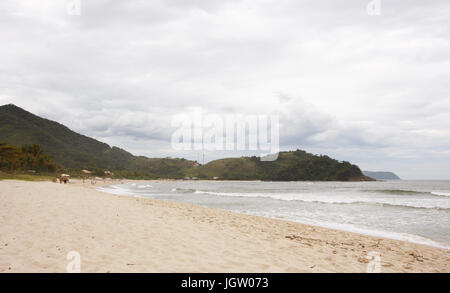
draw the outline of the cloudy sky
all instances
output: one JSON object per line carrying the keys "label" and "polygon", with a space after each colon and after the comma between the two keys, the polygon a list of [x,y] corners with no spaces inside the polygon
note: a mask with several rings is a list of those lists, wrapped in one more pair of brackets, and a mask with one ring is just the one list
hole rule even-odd
{"label": "cloudy sky", "polygon": [[[68,10],[68,0],[17,1],[1,0],[0,5],[0,104],[13,103],[39,115],[62,123],[76,131],[123,148],[135,154],[157,157],[176,156],[199,159],[198,152],[178,152],[170,147],[170,138],[173,132],[169,116],[200,107],[207,113],[280,114],[280,143],[283,150],[300,148],[318,154],[327,154],[340,160],[348,160],[367,170],[390,170],[407,179],[450,179],[450,0],[419,1],[380,0],[381,5],[380,15],[369,15],[367,11],[368,0],[292,0],[229,0],[165,0],[139,1],[81,0],[81,14],[76,16],[77,9]],[[223,156],[238,156],[243,153],[216,153],[206,153],[206,161]]]}

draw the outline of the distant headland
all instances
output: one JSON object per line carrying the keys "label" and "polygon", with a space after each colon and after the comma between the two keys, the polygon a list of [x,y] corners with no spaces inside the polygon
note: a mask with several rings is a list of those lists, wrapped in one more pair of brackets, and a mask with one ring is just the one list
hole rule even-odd
{"label": "distant headland", "polygon": [[378,180],[401,180],[401,178],[399,176],[392,172],[384,171],[362,171],[364,175],[375,179]]}

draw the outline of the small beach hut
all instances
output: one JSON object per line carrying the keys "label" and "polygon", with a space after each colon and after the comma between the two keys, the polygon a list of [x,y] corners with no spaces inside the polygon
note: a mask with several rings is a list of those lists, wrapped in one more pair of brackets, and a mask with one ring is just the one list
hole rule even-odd
{"label": "small beach hut", "polygon": [[[82,170],[80,171],[88,177],[92,174],[92,173],[93,172],[85,169],[84,169]],[[83,183],[85,183],[86,177],[84,176],[82,177]]]}

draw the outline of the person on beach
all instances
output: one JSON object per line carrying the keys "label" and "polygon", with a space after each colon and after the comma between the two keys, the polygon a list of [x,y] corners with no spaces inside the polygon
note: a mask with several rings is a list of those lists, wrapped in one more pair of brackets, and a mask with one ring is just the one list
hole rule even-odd
{"label": "person on beach", "polygon": [[68,177],[70,176],[63,174],[61,176],[60,174],[59,180],[60,184],[64,183],[64,184],[68,183],[69,179]]}

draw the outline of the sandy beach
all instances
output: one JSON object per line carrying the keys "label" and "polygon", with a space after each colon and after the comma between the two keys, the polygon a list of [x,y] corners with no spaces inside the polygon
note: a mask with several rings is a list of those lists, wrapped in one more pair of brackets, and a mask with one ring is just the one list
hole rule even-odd
{"label": "sandy beach", "polygon": [[428,246],[334,230],[286,221],[247,215],[175,202],[110,195],[94,190],[88,182],[84,185],[80,182],[64,185],[47,182],[7,181],[0,181],[0,272],[65,272],[68,264],[67,254],[71,251],[77,251],[81,257],[81,272],[366,272],[371,262],[367,256],[379,253],[381,272],[450,272],[450,251]]}

